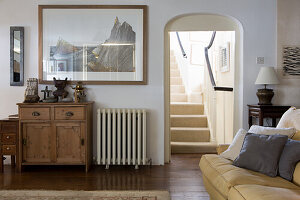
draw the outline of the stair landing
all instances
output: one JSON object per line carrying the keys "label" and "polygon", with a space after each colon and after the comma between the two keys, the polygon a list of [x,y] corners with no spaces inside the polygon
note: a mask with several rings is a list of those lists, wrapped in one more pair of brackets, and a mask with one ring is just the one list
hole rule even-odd
{"label": "stair landing", "polygon": [[216,153],[216,150],[217,144],[212,142],[171,142],[171,153],[209,153]]}

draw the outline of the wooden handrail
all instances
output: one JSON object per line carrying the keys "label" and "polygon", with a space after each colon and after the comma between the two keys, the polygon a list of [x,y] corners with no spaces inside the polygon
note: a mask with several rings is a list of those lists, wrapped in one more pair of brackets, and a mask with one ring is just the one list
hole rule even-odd
{"label": "wooden handrail", "polygon": [[178,32],[176,32],[177,38],[181,51],[184,58],[187,58],[187,56],[181,42],[181,40]]}
{"label": "wooden handrail", "polygon": [[233,91],[233,88],[231,87],[219,87],[215,86],[214,89],[216,91],[231,91],[229,92]]}
{"label": "wooden handrail", "polygon": [[209,74],[211,83],[213,88],[214,88],[215,91],[227,91],[232,92],[233,90],[233,88],[231,87],[220,87],[216,86],[215,80],[213,75],[211,65],[209,59],[208,51],[211,47],[213,44],[215,38],[216,32],[217,31],[213,31],[213,32],[210,42],[208,46],[204,48],[205,53],[205,57],[206,61]]}

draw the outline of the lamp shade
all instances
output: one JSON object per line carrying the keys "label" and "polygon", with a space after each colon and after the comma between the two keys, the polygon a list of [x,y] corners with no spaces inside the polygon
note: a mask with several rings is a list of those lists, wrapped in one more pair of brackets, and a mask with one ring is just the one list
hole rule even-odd
{"label": "lamp shade", "polygon": [[255,84],[266,84],[264,85],[271,84],[279,84],[279,80],[278,79],[274,68],[272,67],[261,67],[259,73],[255,82]]}

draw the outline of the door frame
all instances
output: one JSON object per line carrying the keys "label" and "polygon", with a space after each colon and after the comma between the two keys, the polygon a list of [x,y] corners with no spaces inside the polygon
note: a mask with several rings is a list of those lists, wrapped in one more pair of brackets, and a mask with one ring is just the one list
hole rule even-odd
{"label": "door frame", "polygon": [[235,91],[234,96],[234,121],[237,123],[234,123],[234,133],[240,128],[242,127],[243,105],[243,36],[243,28],[241,23],[236,19],[230,16],[225,16],[217,14],[201,13],[203,14],[188,14],[182,15],[175,17],[168,22],[165,26],[164,33],[164,162],[169,164],[171,156],[170,133],[170,36],[169,32],[174,31],[213,31],[211,30],[220,31],[236,31],[235,65],[234,86]]}

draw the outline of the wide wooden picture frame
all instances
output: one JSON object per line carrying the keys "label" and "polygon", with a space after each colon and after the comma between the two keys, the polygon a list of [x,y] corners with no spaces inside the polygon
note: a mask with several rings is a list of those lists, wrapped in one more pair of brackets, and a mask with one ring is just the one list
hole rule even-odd
{"label": "wide wooden picture frame", "polygon": [[146,5],[39,5],[39,84],[53,84],[53,78],[60,79],[68,78],[70,84],[74,84],[80,80],[85,84],[139,85],[143,85],[147,84],[147,43],[148,39],[147,32],[148,21],[147,23],[148,10]]}

